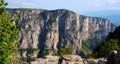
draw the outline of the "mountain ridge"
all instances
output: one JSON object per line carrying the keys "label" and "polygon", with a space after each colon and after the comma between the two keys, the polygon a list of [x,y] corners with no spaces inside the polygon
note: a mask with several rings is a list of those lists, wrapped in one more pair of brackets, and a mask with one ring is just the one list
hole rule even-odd
{"label": "mountain ridge", "polygon": [[119,20],[120,16],[120,10],[103,10],[99,11],[95,11],[87,12],[82,13],[82,14],[95,17],[95,16],[98,17],[106,18],[110,20],[111,22],[112,23],[113,23],[118,26],[119,24],[120,26],[120,20],[119,22],[120,18]]}
{"label": "mountain ridge", "polygon": [[[94,48],[94,47],[98,45],[98,42],[99,42],[103,40],[108,34],[108,33],[113,31],[114,30],[116,26],[115,25],[110,23],[109,20],[103,18],[91,17],[80,15],[79,15],[72,11],[62,9],[60,10],[52,10],[52,11],[40,9],[7,9],[9,15],[11,15],[15,13],[18,14],[18,23],[20,32],[19,33],[19,40],[20,44],[19,48],[23,49],[30,48],[36,48],[40,50],[41,51],[35,52],[37,53],[32,53],[31,58],[32,56],[36,57],[40,55],[38,54],[45,49],[50,49],[51,51],[50,55],[51,54],[58,52],[56,51],[67,46],[72,46],[74,49],[74,54],[76,54],[81,55],[82,43],[83,40],[89,40],[89,42],[86,42],[86,43]],[[24,57],[26,57],[26,55],[29,55],[27,51],[20,51],[21,53],[20,55]],[[95,40],[99,40],[98,41],[97,43]],[[91,42],[92,40],[92,44]],[[94,38],[94,41],[93,40]]]}

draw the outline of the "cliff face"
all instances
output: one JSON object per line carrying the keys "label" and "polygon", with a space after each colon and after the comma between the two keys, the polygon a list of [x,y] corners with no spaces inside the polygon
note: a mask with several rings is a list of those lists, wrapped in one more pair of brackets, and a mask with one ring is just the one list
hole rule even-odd
{"label": "cliff face", "polygon": [[[109,20],[101,18],[91,17],[90,17],[79,15],[71,11],[62,9],[56,10],[51,10],[51,11],[39,9],[8,9],[8,14],[10,14],[17,13],[19,17],[17,25],[21,26],[20,27],[19,30],[20,30],[19,34],[20,48],[24,49],[29,48],[38,48],[39,50],[46,49],[57,50],[63,47],[68,46],[72,46],[74,49],[74,53],[78,55],[81,50],[82,46],[82,41],[85,40],[89,40],[94,39],[98,41],[102,41],[107,35],[110,32],[114,30],[115,26],[109,22]],[[94,47],[99,43],[96,43],[88,42],[86,43],[93,44],[93,48]]]}

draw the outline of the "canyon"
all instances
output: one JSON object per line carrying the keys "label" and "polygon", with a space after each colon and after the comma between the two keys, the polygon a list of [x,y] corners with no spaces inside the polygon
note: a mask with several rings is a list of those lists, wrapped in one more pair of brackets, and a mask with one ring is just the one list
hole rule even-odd
{"label": "canyon", "polygon": [[[35,9],[7,9],[7,13],[12,17],[12,14],[17,14],[18,16],[18,22],[16,22],[16,26],[20,27],[19,28],[19,37],[20,47],[19,45],[20,52],[20,56],[25,57],[31,56],[32,57],[38,57],[38,59],[41,55],[39,54],[45,49],[49,49],[51,55],[55,53],[62,48],[69,46],[73,47],[74,49],[73,55],[74,54],[81,55],[82,51],[84,51],[83,46],[83,41],[85,41],[85,45],[86,45],[93,50],[102,40],[104,40],[109,33],[109,32],[113,32],[116,26],[113,24],[107,19],[102,18],[94,17],[85,16],[77,14],[74,12],[69,10],[61,9],[53,10]],[[26,50],[27,49],[32,49],[32,51],[28,53]]]}

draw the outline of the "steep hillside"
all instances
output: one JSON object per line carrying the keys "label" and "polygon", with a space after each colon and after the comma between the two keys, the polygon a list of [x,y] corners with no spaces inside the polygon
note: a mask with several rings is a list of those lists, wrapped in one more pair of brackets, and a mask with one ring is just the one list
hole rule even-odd
{"label": "steep hillside", "polygon": [[109,32],[111,33],[107,36],[107,40],[113,39],[117,39],[120,40],[120,26],[116,27],[116,28],[114,32]]}
{"label": "steep hillside", "polygon": [[93,54],[95,55],[93,56],[100,57],[104,57],[108,56],[109,53],[114,50],[118,50],[120,47],[120,26],[116,27],[116,28],[114,32],[110,32],[106,39],[104,39],[106,40],[102,42],[101,45],[98,46],[95,50]]}
{"label": "steep hillside", "polygon": [[[85,41],[85,45],[92,49],[93,49],[99,44],[98,42],[102,41],[108,34],[110,32],[114,30],[115,26],[109,22],[109,20],[101,18],[93,17],[91,17],[79,15],[71,11],[63,9],[54,10],[50,10],[36,9],[7,9],[7,10],[10,15],[14,13],[18,14],[18,18],[19,17],[17,25],[19,25],[19,31],[20,29],[19,36],[20,45],[19,47],[22,52],[21,53],[22,56],[25,57],[26,57],[26,53],[27,54],[35,53],[30,56],[36,57],[38,55],[39,58],[39,52],[40,54],[43,50],[48,49],[50,50],[51,54],[56,53],[54,52],[58,50],[61,48],[68,46],[72,46],[74,49],[74,54],[78,54],[79,55],[81,54],[82,46],[82,42]],[[33,51],[38,49],[40,51],[38,51],[34,53]],[[27,57],[29,56],[28,54]]]}

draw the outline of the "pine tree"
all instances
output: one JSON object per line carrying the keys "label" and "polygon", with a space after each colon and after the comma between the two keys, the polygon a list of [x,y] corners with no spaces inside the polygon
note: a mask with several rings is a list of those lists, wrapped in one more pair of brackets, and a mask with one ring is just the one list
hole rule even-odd
{"label": "pine tree", "polygon": [[0,0],[0,64],[8,64],[11,59],[13,56],[15,49],[17,45],[18,34],[18,30],[17,27],[12,23],[16,20],[15,16],[12,20],[6,12],[6,8],[7,4],[4,0]]}

